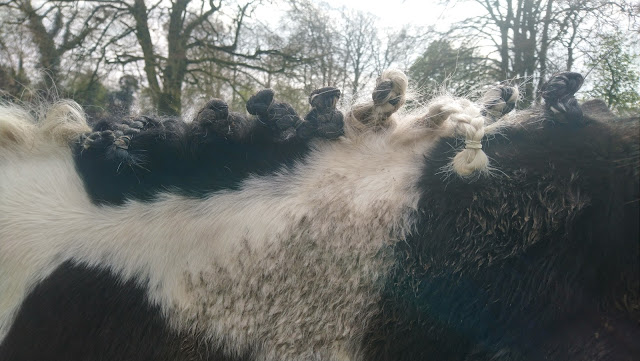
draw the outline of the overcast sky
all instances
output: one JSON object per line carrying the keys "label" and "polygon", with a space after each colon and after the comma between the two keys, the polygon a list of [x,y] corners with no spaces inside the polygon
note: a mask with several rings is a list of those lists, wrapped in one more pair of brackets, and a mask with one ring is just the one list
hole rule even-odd
{"label": "overcast sky", "polygon": [[463,19],[481,11],[478,5],[473,1],[449,1],[449,5],[442,5],[440,1],[426,0],[404,0],[393,2],[386,0],[323,0],[335,7],[339,7],[343,6],[372,13],[379,17],[381,27],[400,27],[407,24],[427,27],[426,26],[441,24],[439,28],[447,28],[449,24]]}
{"label": "overcast sky", "polygon": [[[380,29],[389,28],[400,28],[407,24],[419,27],[427,27],[435,25],[438,30],[447,30],[451,24],[482,12],[484,11],[474,0],[449,0],[447,5],[442,5],[444,1],[436,0],[401,0],[394,2],[387,0],[312,0],[316,3],[327,3],[334,8],[344,7],[371,13],[380,18],[377,24]],[[275,3],[270,5],[266,4],[259,8],[260,20],[276,26],[284,10],[282,3]]]}

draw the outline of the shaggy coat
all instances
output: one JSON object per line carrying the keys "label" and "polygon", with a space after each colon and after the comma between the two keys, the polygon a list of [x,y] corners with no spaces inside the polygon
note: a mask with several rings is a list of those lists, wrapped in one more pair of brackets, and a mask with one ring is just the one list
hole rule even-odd
{"label": "shaggy coat", "polygon": [[[233,145],[233,153],[209,154],[204,173],[194,173],[198,160],[186,168],[193,182],[177,178],[144,178],[110,187],[99,177],[119,180],[118,168],[100,168],[116,162],[98,155],[118,150],[125,158],[152,145],[160,150],[147,158],[150,173],[170,174],[170,167],[184,167],[173,147],[163,148],[162,137],[135,150],[136,135],[117,134],[93,154],[95,168],[82,163],[86,140],[91,134],[79,112],[69,104],[58,104],[38,120],[18,108],[2,108],[0,117],[0,360],[241,360],[270,361],[281,360],[636,360],[640,358],[639,297],[639,119],[617,119],[599,102],[590,102],[580,108],[573,97],[579,76],[564,74],[550,80],[544,106],[511,114],[485,125],[482,108],[464,99],[439,98],[412,113],[393,113],[404,95],[373,96],[369,111],[346,114],[345,126],[353,130],[340,138],[314,128],[313,139],[299,135],[302,123],[278,129],[268,143],[246,143],[248,132],[214,138]],[[268,153],[299,136],[304,151]],[[259,154],[262,146],[268,166],[255,163],[242,164],[242,154]],[[394,73],[385,73],[377,88],[404,92],[393,85]],[[389,119],[368,121],[357,114],[382,114],[390,108]],[[229,160],[234,182],[225,183],[224,167]],[[171,149],[168,163],[162,164],[163,149]],[[341,118],[331,106],[323,116]],[[269,106],[259,112],[269,115]]]}

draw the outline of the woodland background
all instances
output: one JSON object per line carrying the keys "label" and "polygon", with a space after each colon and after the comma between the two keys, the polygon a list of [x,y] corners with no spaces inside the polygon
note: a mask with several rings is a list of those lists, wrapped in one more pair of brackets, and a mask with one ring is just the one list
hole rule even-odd
{"label": "woodland background", "polygon": [[7,101],[26,101],[55,94],[78,101],[92,118],[127,114],[133,110],[171,115],[182,114],[212,97],[226,99],[235,110],[242,110],[248,97],[266,86],[275,89],[279,99],[290,102],[302,113],[307,109],[307,96],[313,89],[329,85],[342,89],[344,102],[366,95],[382,70],[393,66],[404,70],[425,99],[444,90],[472,97],[480,93],[482,86],[504,80],[520,85],[523,95],[519,106],[524,107],[538,100],[537,89],[553,73],[570,69],[587,75],[582,98],[602,97],[617,113],[640,112],[640,1],[571,0],[475,0],[441,1],[450,12],[473,3],[483,10],[462,21],[448,24],[401,25],[393,28],[381,28],[379,18],[370,13],[308,0],[98,0],[78,1],[0,0],[0,97]]}

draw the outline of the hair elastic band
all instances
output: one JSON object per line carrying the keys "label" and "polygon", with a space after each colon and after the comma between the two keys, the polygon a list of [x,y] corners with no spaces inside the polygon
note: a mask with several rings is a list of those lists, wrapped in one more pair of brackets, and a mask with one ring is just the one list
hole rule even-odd
{"label": "hair elastic band", "polygon": [[482,149],[482,146],[481,141],[473,140],[465,140],[465,148],[468,149]]}

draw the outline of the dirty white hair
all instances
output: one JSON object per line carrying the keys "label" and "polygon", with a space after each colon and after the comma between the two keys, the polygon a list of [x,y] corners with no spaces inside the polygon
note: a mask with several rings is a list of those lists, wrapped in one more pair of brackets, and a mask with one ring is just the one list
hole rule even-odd
{"label": "dirty white hair", "polygon": [[[489,117],[494,119],[499,118],[511,109],[512,109],[515,104],[521,95],[517,86],[493,86],[485,92],[483,96],[479,99],[479,103],[484,104],[484,108],[486,113]],[[506,88],[509,91],[505,91]]]}
{"label": "dirty white hair", "polygon": [[[403,143],[415,142],[422,138],[461,137],[465,145],[452,160],[449,169],[464,178],[482,172],[487,172],[489,168],[489,160],[483,150],[481,141],[485,135],[485,117],[482,113],[483,107],[465,98],[444,95],[434,98],[425,105],[408,112],[398,112],[406,101],[409,90],[408,79],[404,73],[395,69],[384,71],[377,80],[372,99],[355,105],[347,114],[345,125],[345,136],[353,138],[368,131],[390,131],[392,141]],[[502,99],[502,91],[498,88],[481,100],[489,111],[499,113],[510,103],[514,103],[519,95],[515,88],[509,99]]]}
{"label": "dirty white hair", "polygon": [[346,115],[345,128],[345,134],[348,136],[356,135],[366,131],[374,131],[391,128],[394,124],[394,118],[393,114],[401,108],[406,103],[408,84],[408,78],[402,71],[395,69],[390,69],[384,71],[376,81],[376,86],[371,95],[370,99],[366,101],[357,103],[353,105]]}
{"label": "dirty white hair", "polygon": [[49,143],[64,145],[81,134],[90,131],[84,112],[78,103],[67,100],[61,100],[47,106],[43,103],[28,108],[32,112],[26,111],[27,107],[11,104],[0,104],[0,148],[19,148],[23,150],[33,148],[36,144]]}

